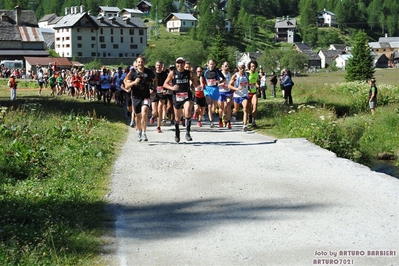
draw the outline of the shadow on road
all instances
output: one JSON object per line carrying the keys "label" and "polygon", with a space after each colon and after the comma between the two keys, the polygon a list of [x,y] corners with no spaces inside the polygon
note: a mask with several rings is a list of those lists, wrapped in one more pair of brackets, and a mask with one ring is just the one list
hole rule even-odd
{"label": "shadow on road", "polygon": [[176,202],[170,202],[155,204],[140,204],[131,206],[115,205],[110,205],[110,210],[114,212],[117,217],[116,228],[120,235],[131,238],[148,239],[159,239],[185,237],[187,234],[198,233],[211,227],[256,220],[260,221],[290,219],[297,219],[296,212],[308,212],[324,206],[321,204],[299,204],[287,199],[251,202],[238,202],[220,198],[214,199],[206,199]]}

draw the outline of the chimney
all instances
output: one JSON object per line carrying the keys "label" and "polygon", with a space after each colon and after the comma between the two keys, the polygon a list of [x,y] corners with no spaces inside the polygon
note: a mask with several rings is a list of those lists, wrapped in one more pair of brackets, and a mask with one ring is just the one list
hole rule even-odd
{"label": "chimney", "polygon": [[80,13],[84,13],[85,11],[85,7],[86,6],[82,5],[80,7]]}
{"label": "chimney", "polygon": [[21,26],[22,22],[21,24],[21,8],[18,6],[16,6],[14,7],[15,11],[15,18],[16,24],[17,26]]}
{"label": "chimney", "polygon": [[113,16],[107,19],[111,20],[111,23],[114,24],[115,24],[115,17]]}
{"label": "chimney", "polygon": [[128,17],[126,17],[122,19],[127,23],[125,24],[129,24],[130,20],[130,18]]}
{"label": "chimney", "polygon": [[91,15],[91,10],[88,10],[87,13],[89,15]]}
{"label": "chimney", "polygon": [[67,7],[65,9],[65,16],[69,15],[70,13],[70,9],[71,8]]}
{"label": "chimney", "polygon": [[1,16],[1,21],[8,22],[9,21],[8,16],[4,13],[2,13]]}

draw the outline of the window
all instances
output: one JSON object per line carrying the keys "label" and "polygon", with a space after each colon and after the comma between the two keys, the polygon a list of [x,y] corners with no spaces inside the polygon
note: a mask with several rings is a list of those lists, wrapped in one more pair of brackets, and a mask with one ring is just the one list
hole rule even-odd
{"label": "window", "polygon": [[100,34],[103,34],[103,28],[100,28]]}
{"label": "window", "polygon": [[95,41],[95,37],[93,35],[91,38],[92,41]]}
{"label": "window", "polygon": [[70,40],[70,37],[67,37],[64,39],[69,40]]}
{"label": "window", "polygon": [[134,35],[134,29],[129,29],[129,33],[130,35]]}
{"label": "window", "polygon": [[131,43],[133,43],[133,37],[131,37],[130,40]]}
{"label": "window", "polygon": [[118,44],[114,44],[113,47],[113,49],[118,49]]}
{"label": "window", "polygon": [[111,43],[115,42],[114,41],[113,36],[111,36]]}
{"label": "window", "polygon": [[106,57],[106,53],[104,51],[103,53],[103,57]]}
{"label": "window", "polygon": [[58,37],[57,36],[56,41],[60,41],[60,38]]}
{"label": "window", "polygon": [[91,29],[91,33],[94,33],[94,29]]}
{"label": "window", "polygon": [[77,40],[82,40],[82,36],[77,36]]}
{"label": "window", "polygon": [[91,54],[92,57],[95,57],[96,55],[95,51],[94,53],[93,51]]}
{"label": "window", "polygon": [[183,21],[183,25],[185,25],[185,21]]}
{"label": "window", "polygon": [[109,54],[108,52],[108,56],[111,56],[110,52]]}
{"label": "window", "polygon": [[140,43],[143,43],[143,37],[140,37]]}
{"label": "window", "polygon": [[105,49],[106,49],[106,44],[101,44],[100,48]]}
{"label": "window", "polygon": [[123,37],[121,37],[120,40],[121,43],[123,43]]}
{"label": "window", "polygon": [[139,35],[144,35],[144,30],[143,29],[139,29]]}
{"label": "window", "polygon": [[78,43],[80,44],[77,44],[78,49],[79,48],[82,48],[82,44]]}
{"label": "window", "polygon": [[77,54],[78,56],[82,56],[82,52],[78,52]]}
{"label": "window", "polygon": [[101,43],[105,42],[105,40],[104,36],[99,36],[99,42]]}
{"label": "window", "polygon": [[113,34],[113,29],[111,27],[110,31],[110,34]]}
{"label": "window", "polygon": [[130,47],[130,49],[136,49],[139,47],[135,44],[131,44]]}
{"label": "window", "polygon": [[58,43],[57,48],[60,48],[60,45]]}
{"label": "window", "polygon": [[70,44],[66,44],[66,47],[69,48],[70,46]]}
{"label": "window", "polygon": [[119,57],[123,57],[123,53],[119,53]]}
{"label": "window", "polygon": [[120,34],[123,35],[123,29],[121,27],[120,32]]}
{"label": "window", "polygon": [[91,48],[95,48],[95,44],[91,44]]}

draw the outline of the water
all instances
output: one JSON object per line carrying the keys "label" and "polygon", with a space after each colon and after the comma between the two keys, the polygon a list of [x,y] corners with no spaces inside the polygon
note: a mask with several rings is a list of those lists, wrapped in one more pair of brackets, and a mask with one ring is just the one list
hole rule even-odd
{"label": "water", "polygon": [[399,179],[399,167],[397,166],[395,166],[395,161],[383,160],[378,160],[369,164],[368,167],[370,167],[370,169],[377,172],[384,173],[388,175],[390,175]]}

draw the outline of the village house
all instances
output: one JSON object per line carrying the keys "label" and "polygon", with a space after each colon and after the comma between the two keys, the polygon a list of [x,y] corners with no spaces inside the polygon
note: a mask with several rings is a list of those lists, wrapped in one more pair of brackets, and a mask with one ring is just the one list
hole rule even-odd
{"label": "village house", "polygon": [[344,70],[345,70],[346,67],[349,60],[352,56],[352,54],[337,54],[332,60],[336,67],[341,69]]}
{"label": "village house", "polygon": [[[114,17],[118,17],[121,10],[117,7],[99,6],[98,12],[98,16],[101,16],[107,18]],[[74,12],[75,13],[77,13],[76,9]],[[79,8],[77,7],[71,7],[74,8]]]}
{"label": "village house", "polygon": [[190,14],[184,13],[170,13],[164,20],[165,24],[166,22],[166,27],[167,31],[172,32],[186,32],[190,30],[191,28],[196,27],[198,21],[195,17]]}
{"label": "village house", "polygon": [[142,11],[144,16],[148,16],[150,15],[152,6],[150,2],[146,1],[140,1],[136,6],[138,10]]}
{"label": "village house", "polygon": [[382,55],[383,54],[387,57],[389,61],[388,63],[391,67],[397,63],[398,63],[399,58],[394,56],[397,54],[394,52],[399,52],[399,37],[387,37],[387,35],[384,37],[380,37],[378,42],[369,42],[369,45],[374,53],[378,56]]}
{"label": "village house", "polygon": [[324,10],[320,12],[317,16],[317,26],[322,27],[327,27],[325,26],[332,27],[333,27],[337,25],[336,20],[336,15],[333,13],[324,9]]}
{"label": "village house", "polygon": [[236,60],[238,64],[238,62],[242,62],[244,63],[246,68],[247,68],[249,62],[252,61],[258,61],[258,60],[262,55],[264,53],[258,52],[245,52],[243,53],[237,53],[236,56]]}
{"label": "village house", "polygon": [[289,19],[287,15],[287,18],[276,18],[275,27],[276,32],[275,35],[275,41],[280,42],[294,43],[297,23],[296,19]]}
{"label": "village house", "polygon": [[43,36],[38,27],[38,23],[33,10],[23,10],[17,5],[14,10],[0,10],[0,60],[24,60],[24,56],[32,56],[47,57],[48,53],[46,50],[46,45]]}
{"label": "village house", "polygon": [[74,57],[82,63],[90,62],[97,57],[103,64],[117,64],[121,62],[127,64],[131,64],[132,60],[142,53],[147,45],[147,27],[143,22],[141,18],[135,17],[119,17],[119,8],[112,9],[100,7],[100,12],[98,17],[92,16],[85,12],[84,6],[65,8],[65,16],[54,26],[55,34],[55,51],[62,57],[70,58]]}
{"label": "village house", "polygon": [[134,17],[141,18],[143,17],[143,12],[137,9],[133,9],[125,8],[121,10],[121,13],[122,17],[126,18],[130,18]]}
{"label": "village house", "polygon": [[312,50],[311,46],[308,45],[304,43],[294,43],[293,45],[295,50],[302,53],[306,54],[309,58],[308,63],[308,68],[311,69],[320,69],[321,67],[321,59],[319,55]]}

